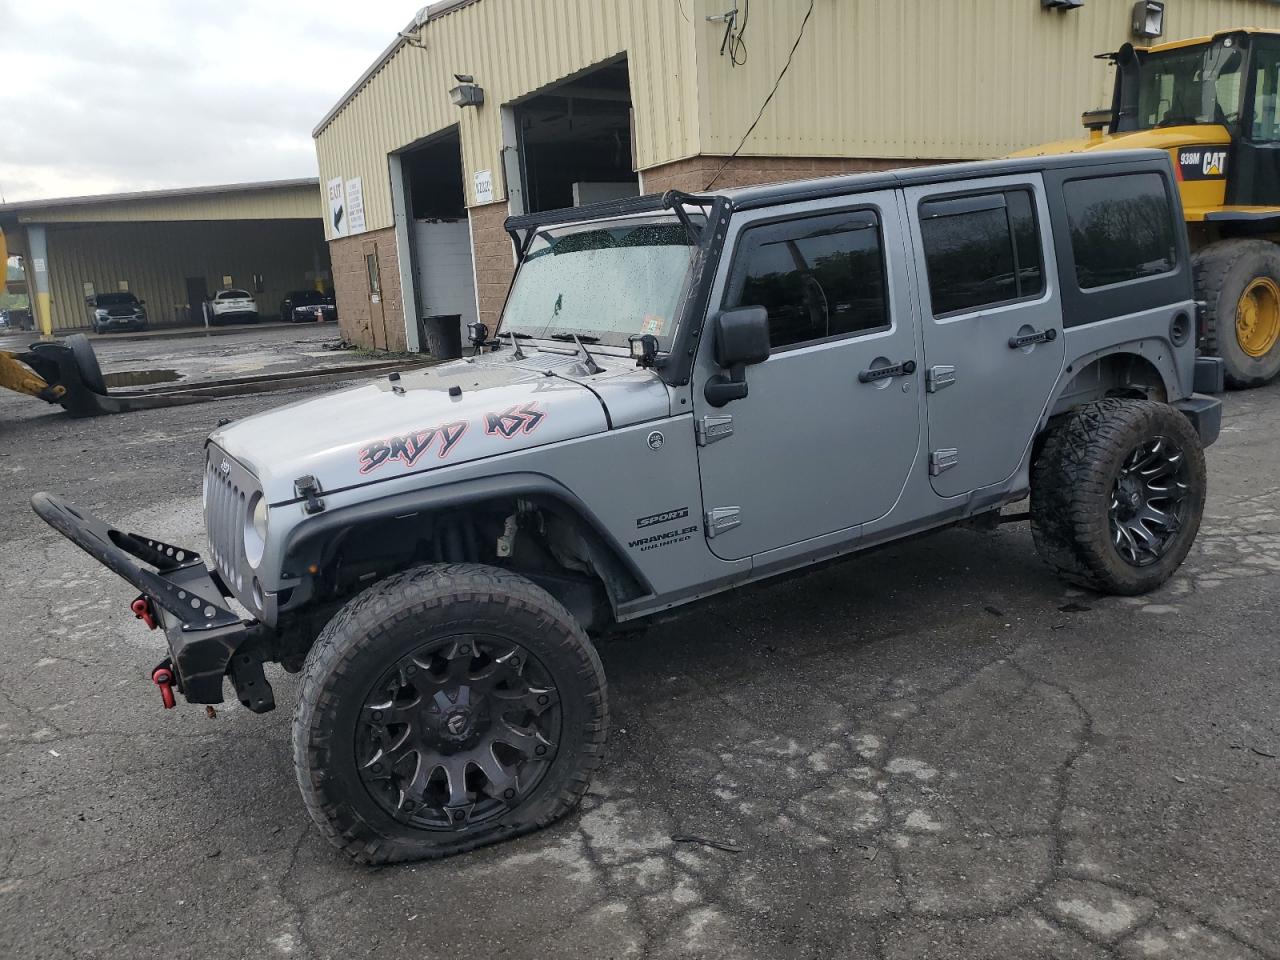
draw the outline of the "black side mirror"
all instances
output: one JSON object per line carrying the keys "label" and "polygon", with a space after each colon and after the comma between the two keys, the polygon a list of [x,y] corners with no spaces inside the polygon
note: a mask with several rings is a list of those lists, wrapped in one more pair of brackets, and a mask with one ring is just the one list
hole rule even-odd
{"label": "black side mirror", "polygon": [[738,308],[721,312],[713,320],[714,354],[717,363],[729,371],[728,376],[719,374],[709,379],[704,390],[705,397],[712,406],[720,407],[733,400],[745,398],[748,394],[745,372],[746,365],[761,363],[770,356],[768,313],[765,308],[756,306]]}
{"label": "black side mirror", "polygon": [[726,368],[763,362],[770,354],[768,315],[765,307],[753,306],[724,311],[715,317],[715,357],[718,364]]}

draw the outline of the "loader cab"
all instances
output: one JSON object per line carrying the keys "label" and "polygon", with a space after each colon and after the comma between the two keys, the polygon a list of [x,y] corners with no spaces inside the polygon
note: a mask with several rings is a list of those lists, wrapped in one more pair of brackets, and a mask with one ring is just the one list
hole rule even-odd
{"label": "loader cab", "polygon": [[1117,68],[1110,132],[1168,131],[1186,206],[1207,208],[1225,205],[1255,206],[1280,204],[1280,33],[1236,30],[1201,39],[1141,48],[1128,44],[1110,56]]}

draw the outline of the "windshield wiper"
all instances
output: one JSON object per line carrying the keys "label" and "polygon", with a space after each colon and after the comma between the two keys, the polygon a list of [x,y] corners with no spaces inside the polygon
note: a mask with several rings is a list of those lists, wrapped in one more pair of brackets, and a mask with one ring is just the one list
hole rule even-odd
{"label": "windshield wiper", "polygon": [[599,337],[587,334],[577,334],[570,332],[557,332],[549,335],[550,339],[561,341],[572,342],[579,341],[585,343],[597,343],[601,340]]}
{"label": "windshield wiper", "polygon": [[495,336],[503,337],[502,336],[525,340],[534,338],[532,334],[516,331],[503,330]]}

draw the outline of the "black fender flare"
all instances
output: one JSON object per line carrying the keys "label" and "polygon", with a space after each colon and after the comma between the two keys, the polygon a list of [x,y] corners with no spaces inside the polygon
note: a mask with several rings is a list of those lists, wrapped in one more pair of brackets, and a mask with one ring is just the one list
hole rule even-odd
{"label": "black fender flare", "polygon": [[[602,577],[615,613],[619,604],[635,597],[621,595],[617,584],[629,581],[627,593],[639,596],[653,594],[652,585],[604,524],[584,501],[561,483],[543,474],[521,472],[458,481],[404,492],[343,507],[332,508],[306,519],[289,533],[281,554],[282,577],[307,583],[300,575],[313,563],[321,563],[325,547],[353,528],[376,521],[438,511],[501,499],[526,499],[547,507],[576,522],[583,535],[594,564],[609,574]],[[300,590],[281,609],[297,607],[309,596],[309,590]]]}
{"label": "black fender flare", "polygon": [[[1170,400],[1181,396],[1184,391],[1180,386],[1173,358],[1174,349],[1170,343],[1158,337],[1153,337],[1113,345],[1075,358],[1063,371],[1046,407],[1039,430],[1044,429],[1051,417],[1062,412],[1059,408],[1064,396],[1081,375],[1108,357],[1127,355],[1142,361],[1156,371]],[[1158,359],[1151,355],[1154,348],[1159,348],[1164,355]]]}

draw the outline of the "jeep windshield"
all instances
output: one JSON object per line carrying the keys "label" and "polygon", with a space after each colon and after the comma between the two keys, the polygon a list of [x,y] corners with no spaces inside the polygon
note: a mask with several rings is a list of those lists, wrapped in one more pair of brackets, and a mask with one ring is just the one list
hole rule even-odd
{"label": "jeep windshield", "polygon": [[499,326],[499,335],[516,334],[538,339],[570,339],[574,334],[589,342],[625,347],[631,335],[653,334],[663,349],[669,346],[695,248],[686,229],[672,216],[548,228],[538,231],[517,274]]}
{"label": "jeep windshield", "polygon": [[1138,70],[1138,102],[1136,129],[1148,129],[1178,125],[1215,124],[1225,125],[1238,122],[1241,107],[1243,51],[1230,36],[1213,43],[1140,56]]}

